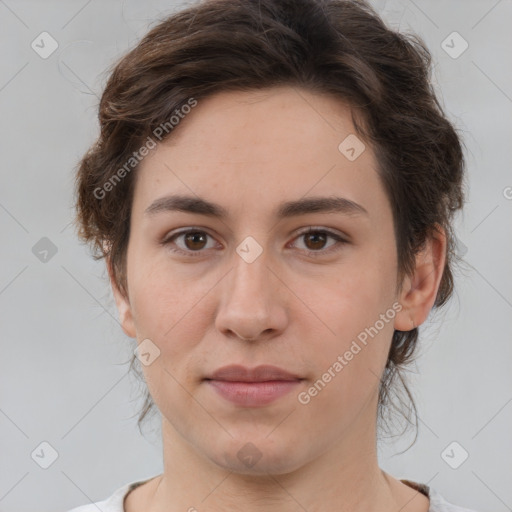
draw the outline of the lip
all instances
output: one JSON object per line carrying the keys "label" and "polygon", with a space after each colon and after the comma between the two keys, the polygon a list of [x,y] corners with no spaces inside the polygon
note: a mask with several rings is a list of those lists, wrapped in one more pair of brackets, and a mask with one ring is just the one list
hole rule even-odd
{"label": "lip", "polygon": [[220,368],[204,381],[210,386],[222,397],[236,405],[247,407],[255,407],[267,405],[290,392],[300,384],[304,379],[276,366],[264,365],[251,369],[238,365],[231,365]]}
{"label": "lip", "polygon": [[264,406],[291,392],[298,385],[303,381],[299,380],[287,381],[283,380],[277,381],[253,382],[237,382],[229,381],[207,380],[207,384],[211,386],[218,393],[224,398],[238,406],[249,407],[253,407]]}
{"label": "lip", "polygon": [[210,375],[207,379],[212,380],[239,382],[254,382],[277,381],[292,381],[301,380],[300,376],[289,372],[276,366],[270,365],[261,365],[251,369],[240,365],[228,365],[218,369]]}

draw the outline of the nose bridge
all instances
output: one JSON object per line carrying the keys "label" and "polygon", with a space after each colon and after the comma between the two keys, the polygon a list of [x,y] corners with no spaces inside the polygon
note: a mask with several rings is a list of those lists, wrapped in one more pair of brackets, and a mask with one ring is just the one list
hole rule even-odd
{"label": "nose bridge", "polygon": [[234,256],[234,267],[228,279],[227,294],[232,306],[234,303],[244,307],[250,304],[253,315],[264,310],[270,295],[270,289],[272,285],[270,276],[272,273],[269,268],[268,263],[268,251],[262,251],[253,261],[251,253],[255,249],[244,242],[237,248],[237,252]]}

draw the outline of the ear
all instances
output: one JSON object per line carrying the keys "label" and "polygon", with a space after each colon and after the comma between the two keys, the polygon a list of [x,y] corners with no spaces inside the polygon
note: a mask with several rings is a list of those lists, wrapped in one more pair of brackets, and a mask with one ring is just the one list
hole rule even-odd
{"label": "ear", "polygon": [[120,324],[125,334],[132,338],[136,338],[136,331],[131,306],[129,302],[129,298],[123,294],[114,280],[111,262],[107,256],[106,260],[110,283],[118,311]]}
{"label": "ear", "polygon": [[436,229],[432,235],[425,243],[424,249],[416,255],[415,269],[412,276],[405,277],[399,297],[399,301],[403,309],[395,316],[394,326],[396,330],[409,331],[422,324],[427,318],[434,304],[443,273],[446,257],[446,235],[442,226],[436,225]]}

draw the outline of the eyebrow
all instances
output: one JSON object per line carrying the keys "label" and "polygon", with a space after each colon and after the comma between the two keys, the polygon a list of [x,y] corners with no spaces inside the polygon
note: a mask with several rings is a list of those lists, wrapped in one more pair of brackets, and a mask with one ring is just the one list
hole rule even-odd
{"label": "eyebrow", "polygon": [[[313,197],[290,201],[282,203],[278,206],[275,216],[280,219],[313,213],[339,213],[347,215],[368,215],[367,210],[361,205],[353,201],[346,198],[334,196],[326,197]],[[149,206],[145,209],[145,214],[152,215],[163,212],[180,211],[223,219],[229,218],[229,212],[222,206],[199,197],[183,195],[171,195],[157,199]]]}

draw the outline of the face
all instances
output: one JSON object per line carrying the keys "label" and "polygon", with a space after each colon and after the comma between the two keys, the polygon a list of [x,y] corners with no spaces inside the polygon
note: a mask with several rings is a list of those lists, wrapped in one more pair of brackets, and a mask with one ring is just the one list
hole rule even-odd
{"label": "face", "polygon": [[[376,158],[368,144],[357,158],[340,142],[355,132],[349,109],[335,98],[284,87],[254,92],[223,92],[199,102],[173,136],[153,149],[137,170],[127,257],[127,298],[113,287],[124,331],[150,352],[150,364],[142,365],[148,388],[169,429],[206,460],[238,472],[281,472],[294,470],[330,450],[340,450],[344,440],[350,439],[353,449],[375,421],[378,387],[394,329],[409,330],[412,326],[400,296],[396,295],[397,257],[390,204],[378,175]],[[249,368],[273,364],[301,379],[275,384],[228,384],[205,380],[221,367],[234,364]],[[253,468],[243,459],[246,454],[262,457]],[[337,208],[326,209],[322,200],[338,198]],[[169,198],[180,195],[197,201],[177,201]],[[220,213],[197,200],[215,204]],[[223,385],[230,397],[218,391]]]}

